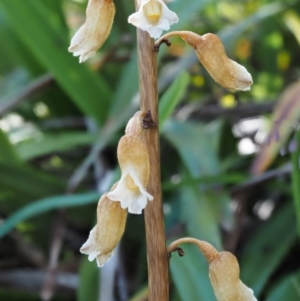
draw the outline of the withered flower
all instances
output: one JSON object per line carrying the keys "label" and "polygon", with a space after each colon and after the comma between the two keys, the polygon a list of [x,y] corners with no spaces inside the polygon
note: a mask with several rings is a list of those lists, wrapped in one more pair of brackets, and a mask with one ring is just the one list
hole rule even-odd
{"label": "withered flower", "polygon": [[135,13],[129,16],[128,22],[141,29],[148,32],[152,38],[158,38],[161,34],[163,30],[169,30],[171,25],[178,22],[178,17],[175,13],[168,9],[167,5],[165,4],[163,0],[141,0],[139,10]]}
{"label": "withered flower", "polygon": [[81,248],[80,252],[88,255],[88,260],[93,261],[96,257],[98,267],[102,267],[111,257],[115,248],[119,242],[124,232],[126,221],[127,214],[127,210],[121,209],[119,202],[112,202],[107,196],[107,194],[103,194],[98,203],[97,212],[97,224],[90,232],[88,240],[84,244]]}
{"label": "withered flower", "polygon": [[79,63],[83,62],[95,55],[97,49],[101,47],[107,38],[110,33],[115,13],[115,6],[112,0],[89,0],[86,12],[86,21],[75,34],[71,41],[71,44],[68,50],[73,53],[74,56],[79,56]]}
{"label": "withered flower", "polygon": [[245,91],[249,90],[253,82],[251,74],[243,66],[228,58],[226,54],[225,49],[220,39],[214,34],[208,33],[202,36],[201,36],[189,31],[176,31],[165,34],[155,43],[158,48],[160,44],[171,36],[179,36],[187,43],[195,49],[196,54],[200,61],[215,81],[225,88]]}
{"label": "withered flower", "polygon": [[125,135],[120,139],[117,151],[118,161],[122,172],[122,176],[115,189],[108,193],[108,196],[111,200],[120,202],[123,209],[128,208],[129,213],[141,214],[143,209],[146,207],[148,200],[153,200],[153,197],[145,190],[148,183],[150,174],[150,167],[148,150],[144,141],[143,135],[143,131],[141,123],[142,113],[138,111],[130,120],[126,128]]}

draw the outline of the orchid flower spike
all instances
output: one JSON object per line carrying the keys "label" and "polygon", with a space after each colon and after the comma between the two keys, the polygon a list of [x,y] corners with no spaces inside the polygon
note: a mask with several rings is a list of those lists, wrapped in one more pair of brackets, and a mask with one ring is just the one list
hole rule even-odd
{"label": "orchid flower spike", "polygon": [[246,69],[246,68],[227,57],[223,44],[219,38],[214,34],[208,33],[202,36],[198,35],[193,32],[187,31],[175,31],[163,35],[155,44],[155,48],[158,49],[161,43],[166,41],[170,36],[179,36],[187,43],[195,49],[196,54],[200,61],[214,80],[224,88],[245,91],[249,90],[253,82],[251,74]]}
{"label": "orchid flower spike", "polygon": [[101,267],[110,259],[113,254],[115,248],[119,242],[124,232],[126,222],[127,214],[127,210],[122,209],[119,203],[111,201],[107,196],[107,194],[103,194],[98,203],[97,212],[97,225],[91,230],[87,241],[83,245],[80,250],[81,253],[89,255],[88,256],[89,261],[93,261],[96,257],[98,267]]}
{"label": "orchid flower spike", "polygon": [[122,176],[115,189],[108,193],[108,196],[111,200],[120,202],[123,209],[128,208],[128,213],[141,214],[143,209],[147,206],[147,200],[152,201],[154,197],[145,190],[149,180],[150,170],[150,166],[148,150],[144,141],[142,123],[143,113],[137,112],[130,120],[126,128],[125,135],[120,140],[118,145],[117,154],[120,167],[122,172]]}
{"label": "orchid flower spike", "polygon": [[128,17],[128,22],[141,29],[148,32],[152,38],[159,38],[163,30],[169,30],[171,25],[178,22],[178,17],[175,13],[168,9],[167,5],[165,4],[163,0],[140,0],[139,10]]}
{"label": "orchid flower spike", "polygon": [[89,0],[86,12],[86,21],[79,29],[71,40],[71,44],[68,50],[73,53],[74,56],[79,56],[79,62],[81,63],[85,61],[95,55],[96,51],[101,47],[109,35],[110,33],[115,13],[115,6],[112,0]]}

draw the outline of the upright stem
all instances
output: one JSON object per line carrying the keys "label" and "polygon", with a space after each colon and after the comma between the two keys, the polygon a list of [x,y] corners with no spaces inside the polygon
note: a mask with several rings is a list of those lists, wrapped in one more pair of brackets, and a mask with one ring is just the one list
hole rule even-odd
{"label": "upright stem", "polygon": [[138,29],[137,35],[138,41],[139,82],[140,90],[140,107],[142,111],[146,111],[150,110],[153,119],[158,126],[146,130],[146,141],[149,152],[151,170],[149,182],[147,189],[150,194],[154,197],[153,201],[148,203],[145,209],[145,222],[146,230],[147,252],[148,274],[148,288],[149,290],[148,301],[169,301],[169,280],[168,261],[165,240],[164,223],[162,207],[161,182],[160,171],[160,153],[159,138],[158,115],[157,77],[157,71],[156,54],[153,49],[154,43],[147,32],[142,31]]}

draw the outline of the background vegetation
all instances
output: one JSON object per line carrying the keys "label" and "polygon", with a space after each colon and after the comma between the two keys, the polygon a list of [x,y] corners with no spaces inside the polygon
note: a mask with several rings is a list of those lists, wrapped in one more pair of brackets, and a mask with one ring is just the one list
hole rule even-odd
{"label": "background vegetation", "polygon": [[[71,36],[84,21],[86,1],[74,0],[1,0],[0,5],[0,218],[0,300],[9,300],[47,300],[54,294],[53,300],[103,301],[120,300],[145,300],[147,292],[147,273],[143,216],[129,216],[125,233],[118,251],[112,262],[100,271],[78,251],[95,222],[98,196],[107,189],[119,172],[116,162],[116,147],[127,120],[138,107],[138,82],[135,28],[127,24],[127,18],[134,10],[133,1],[115,0],[117,11],[111,35],[105,44],[93,59],[82,65],[67,50]],[[218,248],[232,251],[240,259],[241,279],[252,288],[259,301],[300,300],[300,268],[299,245],[300,223],[300,187],[299,154],[300,82],[300,0],[275,1],[263,0],[223,1],[177,0],[168,5],[181,19],[172,29],[191,30],[201,34],[208,32],[217,33],[223,41],[229,56],[247,67],[255,80],[251,91],[234,93],[217,86],[197,60],[195,53],[179,39],[173,39],[171,47],[162,46],[158,57],[160,106],[162,175],[165,223],[168,242],[187,235],[208,241]],[[215,301],[207,274],[207,265],[195,246],[184,246],[186,257],[180,258],[174,253],[171,262],[171,301]]]}

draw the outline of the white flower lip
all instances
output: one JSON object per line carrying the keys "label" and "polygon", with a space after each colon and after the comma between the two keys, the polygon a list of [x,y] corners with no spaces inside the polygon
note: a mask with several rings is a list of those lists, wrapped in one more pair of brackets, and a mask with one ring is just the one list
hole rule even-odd
{"label": "white flower lip", "polygon": [[[141,29],[148,32],[152,38],[159,38],[163,30],[169,30],[171,25],[178,22],[178,16],[167,7],[163,0],[142,0],[139,10],[135,13],[129,16],[128,22]],[[145,15],[144,6],[152,2],[154,3],[156,2],[161,5],[161,14],[157,21],[151,22],[151,19]]]}
{"label": "white flower lip", "polygon": [[[132,168],[128,167],[129,168],[124,168],[122,172],[122,176],[116,187],[113,191],[109,192],[107,196],[113,201],[119,201],[121,206],[123,209],[128,208],[128,212],[134,214],[141,214],[143,209],[146,207],[148,199],[149,201],[153,201],[153,196],[148,193],[141,182],[136,171]],[[135,189],[130,189],[126,182],[126,177],[130,176],[137,188]]]}

